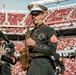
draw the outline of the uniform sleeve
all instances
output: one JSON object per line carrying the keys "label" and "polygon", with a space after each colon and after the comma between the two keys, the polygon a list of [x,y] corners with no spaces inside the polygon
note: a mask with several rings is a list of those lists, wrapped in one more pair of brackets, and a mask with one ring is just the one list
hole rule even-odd
{"label": "uniform sleeve", "polygon": [[[16,62],[17,61],[15,57],[8,57],[8,56],[4,56],[4,55],[2,55],[1,60],[9,63],[13,65],[15,65],[16,64]],[[13,62],[13,59],[16,60]],[[12,59],[12,58],[14,58]]]}
{"label": "uniform sleeve", "polygon": [[7,54],[11,56],[14,56],[15,49],[13,48],[9,48],[11,49],[7,51]]}
{"label": "uniform sleeve", "polygon": [[[6,45],[7,52],[5,53],[8,55],[3,55],[1,56],[1,60],[9,63],[13,65],[16,64],[17,60],[15,56],[14,55],[15,50],[13,42],[11,46],[11,44]],[[14,61],[13,62],[13,60],[14,60]]]}
{"label": "uniform sleeve", "polygon": [[60,72],[60,74],[63,74],[65,69],[64,63],[58,60],[57,61],[57,62],[61,69]]}
{"label": "uniform sleeve", "polygon": [[57,52],[54,56],[56,60],[59,60],[60,56]]}
{"label": "uniform sleeve", "polygon": [[56,31],[52,28],[50,28],[46,30],[47,36],[47,42],[43,43],[39,42],[40,41],[36,41],[36,44],[34,48],[35,51],[44,53],[49,54],[55,55],[54,54],[56,53],[57,43],[57,39],[56,35],[57,37]]}
{"label": "uniform sleeve", "polygon": [[14,56],[15,48],[14,47],[14,43],[11,42],[5,46],[6,54],[10,56]]}

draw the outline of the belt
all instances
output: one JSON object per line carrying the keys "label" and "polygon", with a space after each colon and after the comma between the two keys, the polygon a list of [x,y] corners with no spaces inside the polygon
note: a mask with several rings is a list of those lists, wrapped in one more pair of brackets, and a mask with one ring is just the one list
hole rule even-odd
{"label": "belt", "polygon": [[39,53],[30,53],[30,57],[44,57],[49,56],[47,54]]}

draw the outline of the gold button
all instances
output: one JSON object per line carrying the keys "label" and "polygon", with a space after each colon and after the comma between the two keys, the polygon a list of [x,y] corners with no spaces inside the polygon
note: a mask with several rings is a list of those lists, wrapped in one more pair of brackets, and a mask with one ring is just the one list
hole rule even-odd
{"label": "gold button", "polygon": [[36,33],[33,35],[38,35]]}
{"label": "gold button", "polygon": [[35,39],[35,37],[32,38]]}
{"label": "gold button", "polygon": [[41,45],[40,47],[42,47]]}
{"label": "gold button", "polygon": [[43,61],[46,62],[46,60]]}
{"label": "gold button", "polygon": [[47,49],[47,46],[45,46],[44,49]]}

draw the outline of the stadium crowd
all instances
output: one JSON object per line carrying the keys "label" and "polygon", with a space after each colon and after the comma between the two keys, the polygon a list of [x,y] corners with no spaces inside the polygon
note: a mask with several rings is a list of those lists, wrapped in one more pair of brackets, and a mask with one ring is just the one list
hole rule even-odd
{"label": "stadium crowd", "polygon": [[[45,24],[49,26],[49,25],[55,28],[56,29],[64,28],[69,27],[69,28],[74,26],[75,28],[76,12],[76,7],[72,6],[73,7],[69,6],[66,8],[64,8],[64,7],[58,10],[56,9],[52,10],[50,9],[46,12],[45,13],[45,18],[44,20]],[[8,13],[4,12],[5,13],[1,12],[0,13],[0,26],[4,31],[5,29],[6,34],[7,32],[12,33],[20,33],[24,32],[25,28],[26,28],[25,25],[28,25],[28,20],[32,21],[32,20],[28,14],[28,16],[26,19],[26,14],[22,13],[11,13],[13,12]],[[70,36],[72,37],[66,36],[68,37],[59,37],[58,41],[57,50],[66,50],[64,51],[69,50],[76,49],[76,36]],[[64,75],[76,75],[76,56],[75,58],[71,58],[69,55],[69,58],[63,58],[63,60],[65,67]],[[21,68],[21,66],[18,61],[17,64],[13,66],[11,66],[12,75],[25,75],[25,70],[24,72]],[[20,51],[23,46],[24,48],[24,43],[22,42],[16,42],[14,43],[15,47],[16,53],[20,53],[18,52]],[[31,26],[33,26],[32,23]],[[21,25],[22,27],[22,28],[20,27]]]}

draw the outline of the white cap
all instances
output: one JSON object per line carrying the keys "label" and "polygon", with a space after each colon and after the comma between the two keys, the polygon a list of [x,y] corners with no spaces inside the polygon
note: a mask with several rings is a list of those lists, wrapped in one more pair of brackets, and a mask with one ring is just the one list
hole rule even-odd
{"label": "white cap", "polygon": [[28,4],[28,9],[31,11],[43,11],[41,12],[47,11],[47,7],[43,6],[45,5],[37,4],[30,4],[29,6]]}

